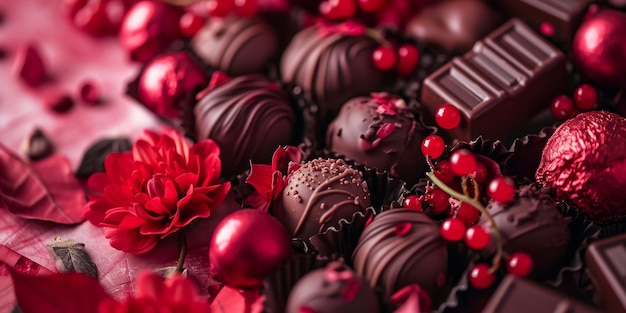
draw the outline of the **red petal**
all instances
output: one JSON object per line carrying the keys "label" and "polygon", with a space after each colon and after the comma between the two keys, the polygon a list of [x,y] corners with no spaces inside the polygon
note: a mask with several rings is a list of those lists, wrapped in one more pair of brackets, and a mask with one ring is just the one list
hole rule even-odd
{"label": "red petal", "polygon": [[222,313],[245,312],[257,313],[261,312],[255,304],[258,299],[260,298],[258,292],[254,291],[241,291],[228,287],[224,287],[217,296],[211,305],[211,313]]}
{"label": "red petal", "polygon": [[250,174],[246,180],[246,182],[254,187],[260,194],[264,196],[267,201],[271,201],[272,189],[272,180],[274,171],[271,166],[263,164],[251,164],[251,169]]}
{"label": "red petal", "polygon": [[162,277],[150,271],[144,271],[139,274],[136,280],[136,297],[143,297],[157,300],[164,296],[164,283],[165,279]]}
{"label": "red petal", "polygon": [[193,302],[197,300],[197,290],[195,285],[189,280],[184,277],[176,275],[167,279],[165,282],[166,291],[163,295],[162,301],[167,305],[171,307],[189,307]]}
{"label": "red petal", "polygon": [[175,151],[185,159],[183,160],[188,160],[189,158],[190,147],[189,146],[188,141],[184,136],[174,129],[168,128],[163,131],[164,135],[160,138],[164,139],[168,139],[168,138],[172,140],[174,145]]}
{"label": "red petal", "polygon": [[105,228],[105,237],[109,238],[111,246],[126,253],[139,254],[145,253],[151,250],[156,246],[159,237],[154,235],[143,235],[135,230],[125,230]]}
{"label": "red petal", "polygon": [[94,192],[98,193],[102,193],[104,192],[104,188],[112,183],[112,182],[109,176],[105,173],[101,172],[98,172],[91,175],[88,180],[88,188]]}
{"label": "red petal", "polygon": [[[198,184],[198,175],[191,173],[185,173],[175,178],[176,183],[181,191],[186,190],[188,190],[190,186],[194,186]],[[177,197],[178,199],[178,194]]]}
{"label": "red petal", "polygon": [[111,179],[116,183],[126,183],[135,168],[135,163],[129,153],[110,153],[105,159],[104,164],[105,170]]}
{"label": "red petal", "polygon": [[198,180],[198,186],[204,186],[216,183],[219,179],[221,174],[221,161],[217,155],[211,155],[203,160],[201,165],[200,176]]}
{"label": "red petal", "polygon": [[211,212],[211,205],[213,200],[206,196],[200,195],[192,194],[181,199],[178,204],[179,209],[178,214],[177,220],[173,221],[173,225],[179,227],[184,227],[188,225],[194,220],[198,218],[206,218],[210,216]]}
{"label": "red petal", "polygon": [[[165,183],[165,191],[162,199],[161,200],[163,203],[165,207],[172,209],[176,207],[176,203],[177,203],[180,197],[179,192],[180,191],[185,190],[181,188],[180,190],[179,190],[174,181],[168,179]],[[171,213],[174,210],[170,210]],[[194,175],[192,174],[192,176],[196,176]],[[185,187],[188,188],[190,187]]]}
{"label": "red petal", "polygon": [[176,204],[175,202],[174,206],[168,207],[162,202],[160,198],[154,198],[147,202],[145,206],[144,207],[148,213],[149,214],[153,216],[164,216],[162,217],[168,216],[175,213],[176,208]]}
{"label": "red petal", "polygon": [[272,159],[272,171],[279,171],[284,174],[287,173],[290,162],[293,162],[299,164],[302,159],[302,155],[301,150],[294,146],[285,146],[283,147],[279,147],[274,153]]}
{"label": "red petal", "polygon": [[66,158],[59,156],[52,156],[41,161],[30,165],[25,163],[6,148],[0,145],[0,189],[0,207],[3,202],[10,212],[24,218],[50,221],[63,224],[75,224],[84,220],[82,207],[86,203],[86,198],[80,183],[74,176]]}
{"label": "red petal", "polygon": [[150,164],[158,164],[159,156],[153,146],[148,141],[139,141],[135,142],[132,151],[132,157],[134,161],[139,161]]}
{"label": "red petal", "polygon": [[67,273],[37,276],[24,275],[13,270],[11,270],[16,296],[20,307],[24,312],[70,313],[98,312],[99,303],[111,298],[104,290],[97,280],[83,274],[75,273]]}

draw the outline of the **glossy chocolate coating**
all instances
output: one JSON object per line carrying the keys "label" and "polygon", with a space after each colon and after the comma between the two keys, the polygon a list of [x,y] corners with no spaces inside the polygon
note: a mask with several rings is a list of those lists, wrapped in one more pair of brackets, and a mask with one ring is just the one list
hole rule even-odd
{"label": "glossy chocolate coating", "polygon": [[473,0],[452,0],[438,3],[426,8],[410,20],[405,29],[406,34],[418,40],[418,42],[438,47],[452,53],[461,53],[465,52],[471,48],[475,41],[480,39],[497,27],[500,20],[499,14],[491,9],[485,2]]}
{"label": "glossy chocolate coating", "polygon": [[[545,192],[533,186],[524,186],[519,189],[516,200],[507,204],[503,204],[492,201],[486,207],[493,219],[502,237],[504,251],[510,254],[517,252],[525,252],[532,258],[534,263],[531,275],[536,278],[545,278],[558,266],[566,251],[570,237],[568,222],[558,210],[554,199]],[[487,229],[491,229],[491,224],[485,216],[481,216],[478,224]]]}
{"label": "glossy chocolate coating", "polygon": [[370,205],[370,196],[367,184],[363,178],[362,173],[348,165],[344,160],[326,159],[318,158],[303,164],[288,176],[288,180],[278,204],[274,208],[273,214],[278,218],[294,237],[306,240],[332,226],[338,226],[340,219],[349,219],[354,213],[365,211]]}
{"label": "glossy chocolate coating", "polygon": [[287,304],[286,313],[318,312],[319,313],[344,313],[348,312],[371,313],[379,312],[379,308],[374,291],[368,286],[366,281],[356,276],[354,272],[347,268],[344,263],[339,261],[328,264],[326,268],[314,270],[298,281],[291,292]]}
{"label": "glossy chocolate coating", "polygon": [[454,59],[426,78],[422,89],[421,102],[429,113],[425,117],[434,116],[437,109],[444,103],[451,103],[461,111],[462,118],[459,127],[448,131],[451,136],[460,140],[469,141],[480,135],[489,139],[501,139],[526,123],[535,115],[549,106],[554,97],[566,92],[567,76],[564,54],[540,37],[518,19],[512,19],[482,40],[475,43],[471,51],[462,56]]}
{"label": "glossy chocolate coating", "polygon": [[391,209],[378,214],[360,236],[359,243],[354,252],[353,256],[355,272],[368,280],[372,287],[377,286],[381,287],[385,296],[388,297],[406,285],[417,283],[433,297],[445,282],[448,255],[445,241],[440,235],[439,226],[427,216],[416,211],[405,209]]}
{"label": "glossy chocolate coating", "polygon": [[598,303],[602,307],[608,312],[626,313],[626,233],[618,236],[612,237],[592,243],[586,251],[586,258],[587,270],[592,280],[595,290],[594,294]]}
{"label": "glossy chocolate coating", "polygon": [[599,311],[573,299],[569,298],[565,296],[531,281],[510,275],[507,275],[501,283],[487,305],[482,312],[485,313],[526,313],[530,312],[537,313],[600,313]]}
{"label": "glossy chocolate coating", "polygon": [[554,31],[554,38],[560,42],[567,43],[571,41],[582,21],[588,6],[594,0],[499,0],[493,2],[513,17],[517,17],[521,19],[536,30],[540,30],[540,26],[544,23],[553,27]]}
{"label": "glossy chocolate coating", "polygon": [[278,50],[278,38],[274,31],[263,21],[259,18],[230,16],[226,18],[211,18],[199,32],[192,38],[192,46],[197,55],[211,67],[225,72],[231,75],[239,75],[255,73],[263,71],[277,54]]}
{"label": "glossy chocolate coating", "polygon": [[210,138],[217,142],[221,151],[220,157],[222,161],[222,175],[226,177],[239,174],[249,168],[250,160],[254,163],[259,164],[270,163],[273,153],[279,145],[286,145],[291,143],[295,122],[295,114],[288,101],[288,96],[273,83],[259,75],[247,75],[234,78],[212,90],[197,103],[194,108],[196,141]]}
{"label": "glossy chocolate coating", "polygon": [[416,119],[415,113],[407,108],[404,101],[395,98],[389,101],[381,100],[370,97],[357,97],[343,105],[338,115],[328,127],[326,144],[328,149],[349,159],[381,171],[388,171],[391,175],[402,178],[410,183],[415,183],[424,167],[425,161],[420,149],[421,143],[425,136],[425,130]]}
{"label": "glossy chocolate coating", "polygon": [[372,55],[374,50],[381,45],[370,38],[363,35],[352,36],[336,33],[324,34],[319,26],[312,26],[299,32],[292,40],[286,49],[281,60],[281,73],[283,81],[300,86],[304,91],[312,96],[319,106],[322,116],[327,116],[328,113],[336,113],[345,102],[354,97],[367,95],[371,92],[381,90],[386,84],[386,73],[376,68],[372,61]]}

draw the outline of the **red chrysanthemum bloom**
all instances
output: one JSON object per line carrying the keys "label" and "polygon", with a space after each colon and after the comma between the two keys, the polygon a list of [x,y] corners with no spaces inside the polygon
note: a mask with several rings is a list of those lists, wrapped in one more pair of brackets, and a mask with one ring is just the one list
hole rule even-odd
{"label": "red chrysanthemum bloom", "polygon": [[164,278],[151,272],[142,272],[138,277],[136,281],[136,290],[134,295],[129,297],[122,302],[118,302],[109,298],[100,303],[98,313],[143,313],[147,312],[162,313],[210,313],[210,305],[208,301],[199,297],[197,289],[193,282],[186,278],[178,275],[168,278]]}
{"label": "red chrysanthemum bloom", "polygon": [[140,254],[151,250],[159,240],[190,224],[194,219],[210,217],[211,211],[222,203],[230,187],[229,182],[219,183],[221,164],[218,145],[213,140],[204,140],[190,147],[185,138],[174,130],[167,130],[161,135],[148,131],[134,144],[132,152],[124,153],[111,153],[105,160],[105,172],[92,174],[88,182],[89,186],[94,192],[84,209],[85,217],[96,226],[103,227],[112,247],[129,253]]}

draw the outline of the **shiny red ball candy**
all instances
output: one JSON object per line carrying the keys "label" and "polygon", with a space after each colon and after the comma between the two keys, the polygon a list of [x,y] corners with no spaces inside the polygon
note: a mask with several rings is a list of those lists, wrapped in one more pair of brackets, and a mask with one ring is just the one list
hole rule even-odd
{"label": "shiny red ball candy", "polygon": [[445,240],[454,242],[463,239],[466,229],[464,222],[458,219],[454,218],[449,218],[444,220],[440,228],[440,232],[442,236]]}
{"label": "shiny red ball candy", "polygon": [[441,128],[449,130],[457,127],[460,123],[461,118],[461,114],[458,108],[451,104],[445,104],[440,106],[435,114],[435,118],[436,122]]}
{"label": "shiny red ball candy", "polygon": [[386,5],[387,1],[388,0],[358,0],[358,4],[360,9],[365,12],[370,12],[370,13],[379,11],[380,10]]}
{"label": "shiny red ball candy", "polygon": [[423,195],[422,197],[415,195],[408,195],[403,201],[403,208],[405,208],[418,211],[419,213],[423,212],[423,205],[422,207],[423,201]]}
{"label": "shiny red ball candy", "polygon": [[488,170],[485,164],[481,162],[477,161],[476,165],[476,169],[474,173],[474,178],[478,184],[484,182],[488,175]]}
{"label": "shiny red ball candy", "polygon": [[234,0],[234,10],[237,15],[245,17],[251,17],[256,15],[259,9],[258,0]]}
{"label": "shiny red ball candy", "polygon": [[433,188],[426,191],[425,196],[425,200],[432,208],[434,214],[438,214],[444,212],[449,206],[449,195],[442,190],[438,188]]}
{"label": "shiny red ball candy", "polygon": [[491,181],[488,187],[488,194],[490,198],[497,202],[506,203],[512,201],[515,195],[516,187],[514,182],[510,178],[502,176],[503,177],[498,177]]}
{"label": "shiny red ball candy", "polygon": [[356,14],[357,9],[356,0],[328,0],[323,2],[319,6],[319,12],[325,17],[330,20],[339,20],[348,19],[352,17]]}
{"label": "shiny red ball candy", "polygon": [[392,69],[395,65],[397,60],[396,52],[392,49],[388,47],[383,46],[379,47],[373,52],[372,57],[375,66],[379,69],[385,71]]}
{"label": "shiny red ball candy", "polygon": [[453,171],[459,176],[464,176],[472,174],[476,171],[477,163],[476,159],[472,152],[462,149],[454,152],[450,157],[450,161]]}
{"label": "shiny red ball candy", "polygon": [[263,211],[252,209],[243,209],[226,216],[218,225],[212,237],[209,250],[209,260],[219,277],[226,286],[243,289],[259,286],[264,278],[287,261],[291,254],[291,248],[290,237],[287,231],[278,220]]}
{"label": "shiny red ball candy", "polygon": [[419,60],[419,50],[414,46],[408,44],[404,44],[399,47],[397,52],[398,56],[397,71],[401,76],[408,76],[414,73],[417,67]]}
{"label": "shiny red ball candy", "polygon": [[526,277],[531,274],[533,267],[534,262],[531,257],[527,254],[522,252],[517,252],[510,255],[508,259],[507,266],[507,271],[512,275],[520,277]]}
{"label": "shiny red ball candy", "polygon": [[444,141],[440,136],[436,135],[429,135],[423,139],[421,147],[422,154],[425,156],[429,156],[434,159],[439,158],[443,153],[445,149],[445,145]]}
{"label": "shiny red ball candy", "polygon": [[551,111],[554,117],[558,119],[567,119],[575,115],[577,111],[572,100],[568,96],[562,95],[555,98],[552,102],[551,107]]}
{"label": "shiny red ball candy", "polygon": [[476,264],[471,270],[469,274],[469,280],[472,286],[478,289],[486,289],[490,287],[494,283],[495,279],[495,275],[490,272],[490,267],[486,264]]}
{"label": "shiny red ball candy", "polygon": [[593,109],[597,103],[598,97],[597,92],[595,88],[587,84],[583,84],[578,86],[574,92],[574,103],[579,110],[587,111]]}
{"label": "shiny red ball candy", "polygon": [[234,0],[208,0],[206,4],[207,11],[210,17],[224,17],[233,12],[234,8]]}
{"label": "shiny red ball candy", "polygon": [[481,226],[475,225],[468,228],[465,234],[464,240],[467,246],[474,250],[481,250],[485,248],[489,243],[491,239],[491,235]]}
{"label": "shiny red ball candy", "polygon": [[436,167],[437,167],[436,171],[434,172],[436,177],[442,181],[442,182],[447,183],[451,182],[456,176],[456,175],[452,169],[450,162],[447,160],[442,160],[437,163]]}
{"label": "shiny red ball candy", "polygon": [[461,220],[466,224],[464,225],[471,225],[477,222],[480,217],[480,212],[476,208],[471,205],[467,203],[463,202],[457,210],[450,215],[452,215]]}
{"label": "shiny red ball candy", "polygon": [[181,33],[187,37],[193,37],[202,27],[205,23],[205,19],[198,15],[188,12],[181,17],[179,25]]}

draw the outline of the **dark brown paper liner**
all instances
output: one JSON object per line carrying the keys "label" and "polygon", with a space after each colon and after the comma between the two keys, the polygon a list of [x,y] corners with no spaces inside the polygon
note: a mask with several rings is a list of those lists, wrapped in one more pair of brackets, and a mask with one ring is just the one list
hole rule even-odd
{"label": "dark brown paper liner", "polygon": [[511,151],[512,155],[506,165],[506,171],[511,175],[523,179],[527,179],[533,182],[535,181],[535,175],[540,163],[543,149],[551,135],[553,134],[556,128],[554,127],[544,127],[539,133],[526,136],[515,140],[509,150]]}
{"label": "dark brown paper liner", "polygon": [[298,254],[264,280],[262,287],[262,293],[265,297],[265,308],[264,312],[269,313],[284,313],[290,290],[296,285],[297,281],[308,273],[316,269],[323,267],[332,260],[322,258],[314,254]]}
{"label": "dark brown paper liner", "polygon": [[340,220],[338,226],[331,227],[319,234],[309,238],[311,246],[318,252],[320,256],[329,258],[336,254],[343,257],[344,261],[348,266],[352,266],[352,254],[358,243],[359,238],[365,227],[368,220],[372,218],[376,213],[375,207],[370,207],[364,212],[355,212],[349,220],[345,219]]}

